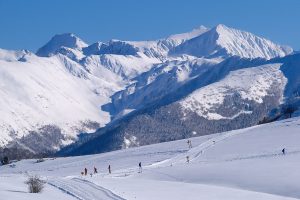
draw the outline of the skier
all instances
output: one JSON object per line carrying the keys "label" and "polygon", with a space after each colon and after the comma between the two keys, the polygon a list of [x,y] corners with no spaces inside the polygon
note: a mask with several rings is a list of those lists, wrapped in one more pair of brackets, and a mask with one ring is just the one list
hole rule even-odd
{"label": "skier", "polygon": [[188,164],[189,162],[189,156],[186,156],[187,162]]}
{"label": "skier", "polygon": [[97,170],[96,166],[95,168],[94,166],[94,174],[98,173]]}
{"label": "skier", "polygon": [[189,139],[187,142],[189,150],[190,148],[191,150],[192,146],[191,141]]}
{"label": "skier", "polygon": [[85,168],[84,171],[85,177],[87,174],[87,168]]}
{"label": "skier", "polygon": [[285,155],[285,148],[283,148],[282,151],[283,155]]}
{"label": "skier", "polygon": [[111,174],[111,166],[110,165],[108,166],[109,174]]}
{"label": "skier", "polygon": [[139,163],[139,172],[137,173],[142,173],[142,166],[140,161]]}

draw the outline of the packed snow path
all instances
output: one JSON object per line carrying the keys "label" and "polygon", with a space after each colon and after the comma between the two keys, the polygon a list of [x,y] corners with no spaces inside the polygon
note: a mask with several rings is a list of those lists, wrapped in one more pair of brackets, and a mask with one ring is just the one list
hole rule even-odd
{"label": "packed snow path", "polygon": [[110,191],[87,180],[82,179],[78,178],[73,178],[71,179],[60,179],[50,180],[49,179],[48,184],[53,186],[74,197],[79,200],[124,200],[124,199],[115,194]]}
{"label": "packed snow path", "polygon": [[[230,138],[240,134],[243,134],[245,129],[239,129],[241,130],[236,130],[218,134],[217,135],[199,144],[192,148],[187,151],[183,152],[172,158],[161,161],[157,163],[154,163],[148,166],[166,166],[173,165],[179,163],[185,163],[186,161],[186,157],[189,156],[191,163],[194,159],[195,160],[210,148],[214,147],[217,143],[222,142],[225,140],[230,139]],[[250,127],[246,130],[250,130],[254,128],[255,127]]]}

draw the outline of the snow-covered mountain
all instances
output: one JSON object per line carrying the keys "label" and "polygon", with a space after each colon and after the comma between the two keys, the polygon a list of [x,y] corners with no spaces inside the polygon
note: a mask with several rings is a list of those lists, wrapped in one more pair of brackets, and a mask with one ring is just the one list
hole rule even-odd
{"label": "snow-covered mountain", "polygon": [[73,34],[71,33],[64,33],[66,34],[62,34],[56,35],[45,45],[39,49],[38,50],[36,54],[39,56],[48,57],[55,54],[60,51],[64,51],[69,49],[70,51],[79,52],[84,48],[88,46],[88,45],[79,38]]}
{"label": "snow-covered mountain", "polygon": [[[59,149],[62,144],[71,142],[79,132],[86,132],[92,131],[99,127],[104,125],[109,122],[109,114],[100,110],[99,105],[109,102],[109,96],[122,88],[116,81],[112,82],[109,78],[112,78],[113,73],[109,74],[108,79],[100,78],[86,72],[84,67],[64,56],[60,55],[54,56],[50,58],[42,58],[28,52],[19,59],[6,61],[0,59],[0,73],[1,81],[0,88],[1,98],[0,102],[1,108],[1,118],[0,122],[1,130],[1,146],[8,144],[11,141],[18,138],[27,142],[26,137],[32,133],[41,131],[45,127],[56,126],[61,134],[62,139],[59,143],[48,146],[50,148]],[[10,52],[6,52],[6,57],[13,57]],[[50,134],[47,139],[51,139],[51,132]],[[37,146],[31,146],[34,150]]]}
{"label": "snow-covered mountain", "polygon": [[[300,60],[298,54],[268,61],[259,59],[242,59],[235,57],[227,59],[218,64],[205,67],[203,72],[181,84],[178,84],[178,73],[169,72],[167,76],[163,74],[153,78],[153,82],[148,85],[144,85],[150,76],[146,73],[141,85],[137,82],[129,86],[122,92],[118,92],[113,97],[113,101],[107,105],[116,118],[109,126],[100,129],[84,142],[79,142],[64,149],[61,154],[68,155],[88,154],[138,146],[203,135],[247,127],[266,122],[289,117],[289,113],[297,116],[300,105],[299,91],[300,85],[298,79]],[[174,71],[186,71],[183,66],[178,65]],[[155,90],[156,81],[162,86]],[[166,77],[166,83],[162,84],[162,77]],[[180,86],[173,90],[176,84]]]}
{"label": "snow-covered mountain", "polygon": [[267,39],[261,38],[252,34],[248,32],[242,31],[227,27],[221,24],[215,27],[203,34],[185,42],[175,48],[172,52],[174,54],[186,54],[195,56],[200,57],[226,57],[236,55],[245,58],[255,58],[259,57],[268,59],[276,57],[282,57],[289,54],[293,51],[290,47],[282,46],[275,44]]}
{"label": "snow-covered mountain", "polygon": [[107,54],[128,55],[138,55],[140,52],[148,57],[153,57],[162,60],[169,60],[168,55],[169,51],[179,45],[188,40],[201,35],[209,30],[209,29],[203,26],[199,26],[201,27],[195,29],[190,32],[186,33],[172,35],[166,38],[161,39],[152,41],[128,41],[112,40],[107,43],[102,44],[101,47],[97,53],[100,54]]}
{"label": "snow-covered mountain", "polygon": [[[280,107],[290,95],[284,92],[289,85],[290,72],[287,60],[293,60],[297,54],[284,59],[279,58],[292,53],[292,49],[278,45],[249,33],[219,25],[211,29],[201,26],[188,33],[178,34],[152,41],[129,41],[113,40],[88,44],[74,34],[64,34],[56,35],[35,54],[25,50],[17,51],[0,50],[0,90],[2,99],[0,103],[1,110],[0,123],[2,130],[0,138],[1,148],[8,147],[15,153],[15,148],[26,149],[29,154],[53,152],[77,139],[79,133],[94,132],[98,127],[103,127],[90,137],[104,141],[101,151],[141,145],[183,138],[193,135],[201,135],[253,125],[267,115],[270,110]],[[79,136],[79,143],[89,141],[85,136],[83,141]],[[293,84],[292,94],[299,84]],[[240,121],[247,120],[246,124]],[[91,151],[97,153],[97,149]]]}
{"label": "snow-covered mountain", "polygon": [[198,59],[188,59],[184,61],[178,60],[161,63],[154,66],[148,71],[135,78],[133,83],[127,86],[126,89],[115,93],[111,98],[113,102],[103,107],[110,111],[111,111],[111,115],[118,118],[123,115],[129,112],[140,109],[151,103],[164,97],[173,92],[176,92],[182,85],[206,72],[212,67],[218,63],[219,63],[219,60],[209,59],[204,59],[200,58]]}
{"label": "snow-covered mountain", "polygon": [[[237,108],[233,106],[229,109],[232,109],[222,113],[226,115],[224,116],[217,112],[220,107],[224,105],[228,97],[236,96],[242,100],[253,101],[256,103],[263,103],[266,96],[270,96],[271,94],[278,97],[278,103],[283,103],[283,93],[287,80],[286,78],[280,70],[281,64],[269,64],[265,65],[233,71],[228,74],[225,78],[219,81],[198,89],[193,92],[179,102],[182,107],[185,116],[185,111],[190,111],[195,112],[200,116],[210,120],[231,119],[237,118],[241,114],[252,114],[253,111],[245,105],[245,110],[233,111]],[[279,91],[275,91],[276,88]]]}

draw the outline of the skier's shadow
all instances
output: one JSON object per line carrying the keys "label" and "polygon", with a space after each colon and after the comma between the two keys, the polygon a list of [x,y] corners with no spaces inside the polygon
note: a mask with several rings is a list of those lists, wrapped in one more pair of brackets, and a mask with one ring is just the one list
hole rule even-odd
{"label": "skier's shadow", "polygon": [[9,192],[22,193],[29,193],[25,191],[14,190],[5,190]]}

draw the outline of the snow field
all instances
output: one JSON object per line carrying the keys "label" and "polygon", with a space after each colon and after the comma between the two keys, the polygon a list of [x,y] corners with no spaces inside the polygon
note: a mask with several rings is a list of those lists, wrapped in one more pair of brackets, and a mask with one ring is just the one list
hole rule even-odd
{"label": "snow field", "polygon": [[[300,118],[293,119],[222,133],[195,138],[191,138],[193,148],[189,149],[186,140],[182,140],[94,155],[62,158],[48,159],[44,162],[37,163],[33,160],[23,160],[15,163],[15,166],[4,166],[0,168],[2,174],[8,177],[7,184],[1,184],[1,194],[12,181],[12,177],[18,176],[22,177],[26,174],[37,174],[47,179],[50,185],[58,189],[57,193],[62,191],[74,199],[101,199],[101,195],[110,195],[108,199],[192,199],[206,199],[210,200],[225,199],[251,199],[284,200],[300,198],[299,186],[300,174],[298,168],[300,161],[299,135]],[[99,173],[92,176],[81,176],[80,172],[87,166],[89,174],[95,165]],[[138,174],[138,162],[142,162],[143,172]],[[108,174],[107,168],[110,163],[112,170],[112,174]],[[286,148],[286,156],[281,153],[282,148]],[[186,156],[190,156],[190,163],[186,163]],[[6,195],[14,195],[14,193],[5,191]],[[95,198],[94,194],[100,195]],[[47,195],[46,192],[40,195]]]}

